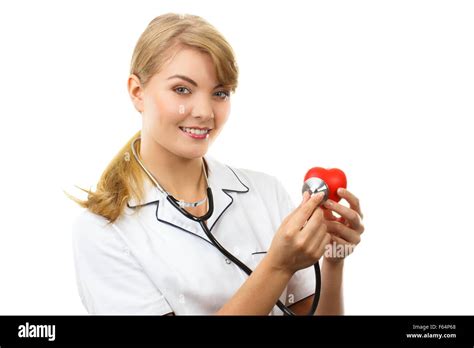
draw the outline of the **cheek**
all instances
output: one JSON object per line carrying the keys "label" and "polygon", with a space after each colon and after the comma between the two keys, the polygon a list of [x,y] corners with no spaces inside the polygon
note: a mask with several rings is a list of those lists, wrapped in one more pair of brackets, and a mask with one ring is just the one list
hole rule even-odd
{"label": "cheek", "polygon": [[169,98],[163,97],[161,98],[156,98],[151,102],[150,109],[151,111],[150,115],[154,120],[154,122],[163,125],[170,123],[175,123],[180,121],[187,111],[186,105],[178,100],[172,97]]}
{"label": "cheek", "polygon": [[224,126],[224,125],[227,121],[230,113],[230,103],[222,103],[215,108],[215,118],[216,126],[220,128]]}

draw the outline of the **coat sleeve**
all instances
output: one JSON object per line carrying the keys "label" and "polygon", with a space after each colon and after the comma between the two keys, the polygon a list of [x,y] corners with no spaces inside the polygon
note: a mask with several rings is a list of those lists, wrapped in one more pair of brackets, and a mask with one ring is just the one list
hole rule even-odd
{"label": "coat sleeve", "polygon": [[[287,295],[285,305],[289,306],[314,294],[315,292],[315,284],[316,284],[314,267],[312,266],[307,268],[300,270],[294,274],[287,286]],[[295,209],[297,208],[290,196],[280,181],[276,177],[276,183],[277,201],[279,206],[280,220],[281,221]]]}
{"label": "coat sleeve", "polygon": [[166,299],[149,278],[135,258],[130,252],[126,245],[111,225],[107,225],[106,219],[88,211],[84,211],[77,217],[72,229],[73,252],[77,284],[80,297],[83,304],[89,314],[148,314],[163,315],[173,312]]}

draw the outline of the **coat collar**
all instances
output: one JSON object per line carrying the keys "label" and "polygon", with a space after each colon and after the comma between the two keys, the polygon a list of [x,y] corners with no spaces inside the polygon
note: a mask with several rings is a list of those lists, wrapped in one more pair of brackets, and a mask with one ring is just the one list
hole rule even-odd
{"label": "coat collar", "polygon": [[[211,231],[220,217],[224,214],[225,210],[233,203],[233,199],[229,192],[244,193],[249,192],[249,187],[242,176],[237,174],[232,168],[219,162],[210,156],[205,156],[205,160],[208,165],[209,172],[208,177],[208,182],[213,194],[214,202],[214,210],[212,215],[207,221],[207,225]],[[156,217],[158,221],[173,225],[176,227],[200,236],[204,239],[209,240],[203,232],[198,222],[193,221],[187,218],[180,212],[166,199],[166,195],[160,192],[153,184],[150,180],[144,180],[144,198],[143,202],[138,202],[134,199],[130,199],[127,204],[129,208],[133,209],[140,207],[151,205],[156,205]]]}

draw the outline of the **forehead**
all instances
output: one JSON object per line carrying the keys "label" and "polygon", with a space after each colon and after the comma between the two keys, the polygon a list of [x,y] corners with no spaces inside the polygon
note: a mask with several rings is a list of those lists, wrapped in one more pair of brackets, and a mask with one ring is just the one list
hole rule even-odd
{"label": "forehead", "polygon": [[208,85],[214,87],[218,82],[216,72],[216,68],[209,54],[193,48],[185,47],[175,48],[170,54],[171,58],[165,63],[163,65],[160,70],[155,76],[155,77],[163,82],[167,81],[168,77],[175,75],[184,75],[192,79],[197,82],[199,86],[206,86]]}

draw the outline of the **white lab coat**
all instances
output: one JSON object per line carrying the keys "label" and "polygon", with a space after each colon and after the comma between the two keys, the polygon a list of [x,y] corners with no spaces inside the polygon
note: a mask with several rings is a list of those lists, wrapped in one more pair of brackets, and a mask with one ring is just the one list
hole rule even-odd
{"label": "white lab coat", "polygon": [[[153,314],[160,315],[173,312],[177,315],[190,314],[214,314],[233,296],[248,277],[245,273],[218,251],[210,242],[198,222],[190,220],[169,203],[163,194],[147,180],[145,184],[145,202],[140,202],[141,208],[137,209],[138,203],[131,199],[122,215],[112,224],[107,224],[107,220],[86,210],[79,215],[73,226],[73,247],[78,289],[83,304],[90,314]],[[252,269],[256,268],[268,249],[275,233],[283,220],[295,207],[287,192],[276,177],[252,170],[231,168],[209,156],[205,156],[209,169],[208,179],[214,198],[214,211],[207,224],[215,238],[229,251]],[[314,293],[315,279],[313,266],[295,273],[280,297],[282,303],[289,305],[309,296]],[[275,305],[270,315],[282,315],[282,311]]]}

